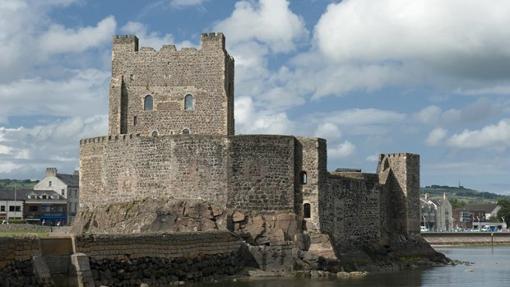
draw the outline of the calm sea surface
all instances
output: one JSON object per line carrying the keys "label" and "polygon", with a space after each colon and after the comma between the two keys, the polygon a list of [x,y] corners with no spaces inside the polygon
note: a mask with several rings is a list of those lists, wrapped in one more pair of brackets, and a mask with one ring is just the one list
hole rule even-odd
{"label": "calm sea surface", "polygon": [[376,274],[368,276],[365,279],[353,281],[325,280],[312,280],[308,279],[292,280],[266,280],[247,282],[223,282],[216,284],[202,284],[201,287],[217,287],[221,286],[232,287],[319,287],[353,286],[359,287],[372,286],[461,286],[501,286],[510,287],[510,247],[496,247],[492,251],[490,247],[462,247],[457,248],[437,248],[437,250],[444,253],[450,258],[465,261],[474,262],[469,266],[462,265],[432,268],[427,270],[415,271],[410,271],[388,274]]}

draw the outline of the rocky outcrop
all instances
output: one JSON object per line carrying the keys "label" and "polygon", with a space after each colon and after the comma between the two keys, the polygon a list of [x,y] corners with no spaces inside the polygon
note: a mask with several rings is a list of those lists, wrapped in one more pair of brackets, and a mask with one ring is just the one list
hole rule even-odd
{"label": "rocky outcrop", "polygon": [[435,251],[419,236],[394,236],[385,243],[379,242],[364,243],[354,247],[335,244],[335,239],[326,234],[312,231],[303,230],[303,222],[296,214],[289,212],[276,212],[268,213],[253,211],[249,212],[219,207],[204,201],[161,199],[163,200],[146,199],[139,201],[112,204],[92,210],[82,209],[73,227],[74,233],[113,234],[196,232],[218,230],[229,230],[242,239],[246,247],[249,264],[265,271],[281,272],[321,270],[335,273],[346,271],[400,270],[418,265],[430,265],[447,263],[448,259],[443,255]]}
{"label": "rocky outcrop", "polygon": [[226,222],[227,214],[223,209],[203,201],[179,200],[173,200],[171,199],[165,200],[146,199],[144,200],[122,203],[110,204],[92,210],[88,209],[82,209],[74,222],[72,232],[76,234],[86,233],[105,234],[154,233],[155,232],[187,232],[217,230],[226,229]]}

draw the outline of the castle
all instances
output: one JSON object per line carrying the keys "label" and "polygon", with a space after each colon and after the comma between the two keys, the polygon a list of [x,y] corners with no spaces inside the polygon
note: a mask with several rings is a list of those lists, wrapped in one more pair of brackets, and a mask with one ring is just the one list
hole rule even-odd
{"label": "castle", "polygon": [[419,155],[406,153],[380,155],[376,174],[363,173],[359,170],[339,169],[333,172],[327,172],[327,141],[320,138],[274,135],[235,135],[234,128],[234,60],[226,51],[224,34],[209,33],[201,35],[201,47],[177,49],[172,45],[165,45],[159,50],[139,46],[138,38],[134,36],[117,36],[113,37],[112,72],[109,99],[109,135],[80,140],[80,171],[81,207],[91,209],[100,208],[106,204],[148,199],[173,198],[183,200],[204,200],[226,209],[268,214],[285,212],[294,214],[304,224],[298,228],[329,235],[336,246],[347,247],[370,242],[386,242],[397,236],[419,233],[420,216],[419,197]]}

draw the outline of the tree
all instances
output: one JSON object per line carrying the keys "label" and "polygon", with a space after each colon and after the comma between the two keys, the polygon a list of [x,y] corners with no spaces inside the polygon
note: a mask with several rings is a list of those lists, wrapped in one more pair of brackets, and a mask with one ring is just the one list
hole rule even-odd
{"label": "tree", "polygon": [[498,201],[498,205],[502,206],[501,207],[501,208],[498,212],[498,216],[499,218],[503,218],[507,225],[508,227],[510,224],[510,200],[506,199],[502,199]]}

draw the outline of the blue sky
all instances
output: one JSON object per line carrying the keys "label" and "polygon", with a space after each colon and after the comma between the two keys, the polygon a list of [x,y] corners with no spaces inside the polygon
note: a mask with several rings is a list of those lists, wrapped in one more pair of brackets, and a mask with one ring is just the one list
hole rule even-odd
{"label": "blue sky", "polygon": [[422,184],[462,185],[488,191],[510,194],[510,48],[510,2],[502,0],[487,2],[468,0],[356,0],[336,1],[314,0],[274,0],[216,1],[208,0],[113,1],[87,0],[2,0],[0,6],[0,178],[40,178],[46,166],[54,166],[67,173],[78,167],[80,138],[106,134],[108,82],[110,74],[111,38],[113,34],[137,34],[143,45],[157,48],[166,43],[174,43],[179,47],[198,46],[201,32],[217,31],[226,33],[228,50],[236,59],[236,133],[269,133],[319,136],[328,139],[328,168],[357,167],[369,171],[375,171],[377,154],[388,152],[414,152],[422,155]]}

